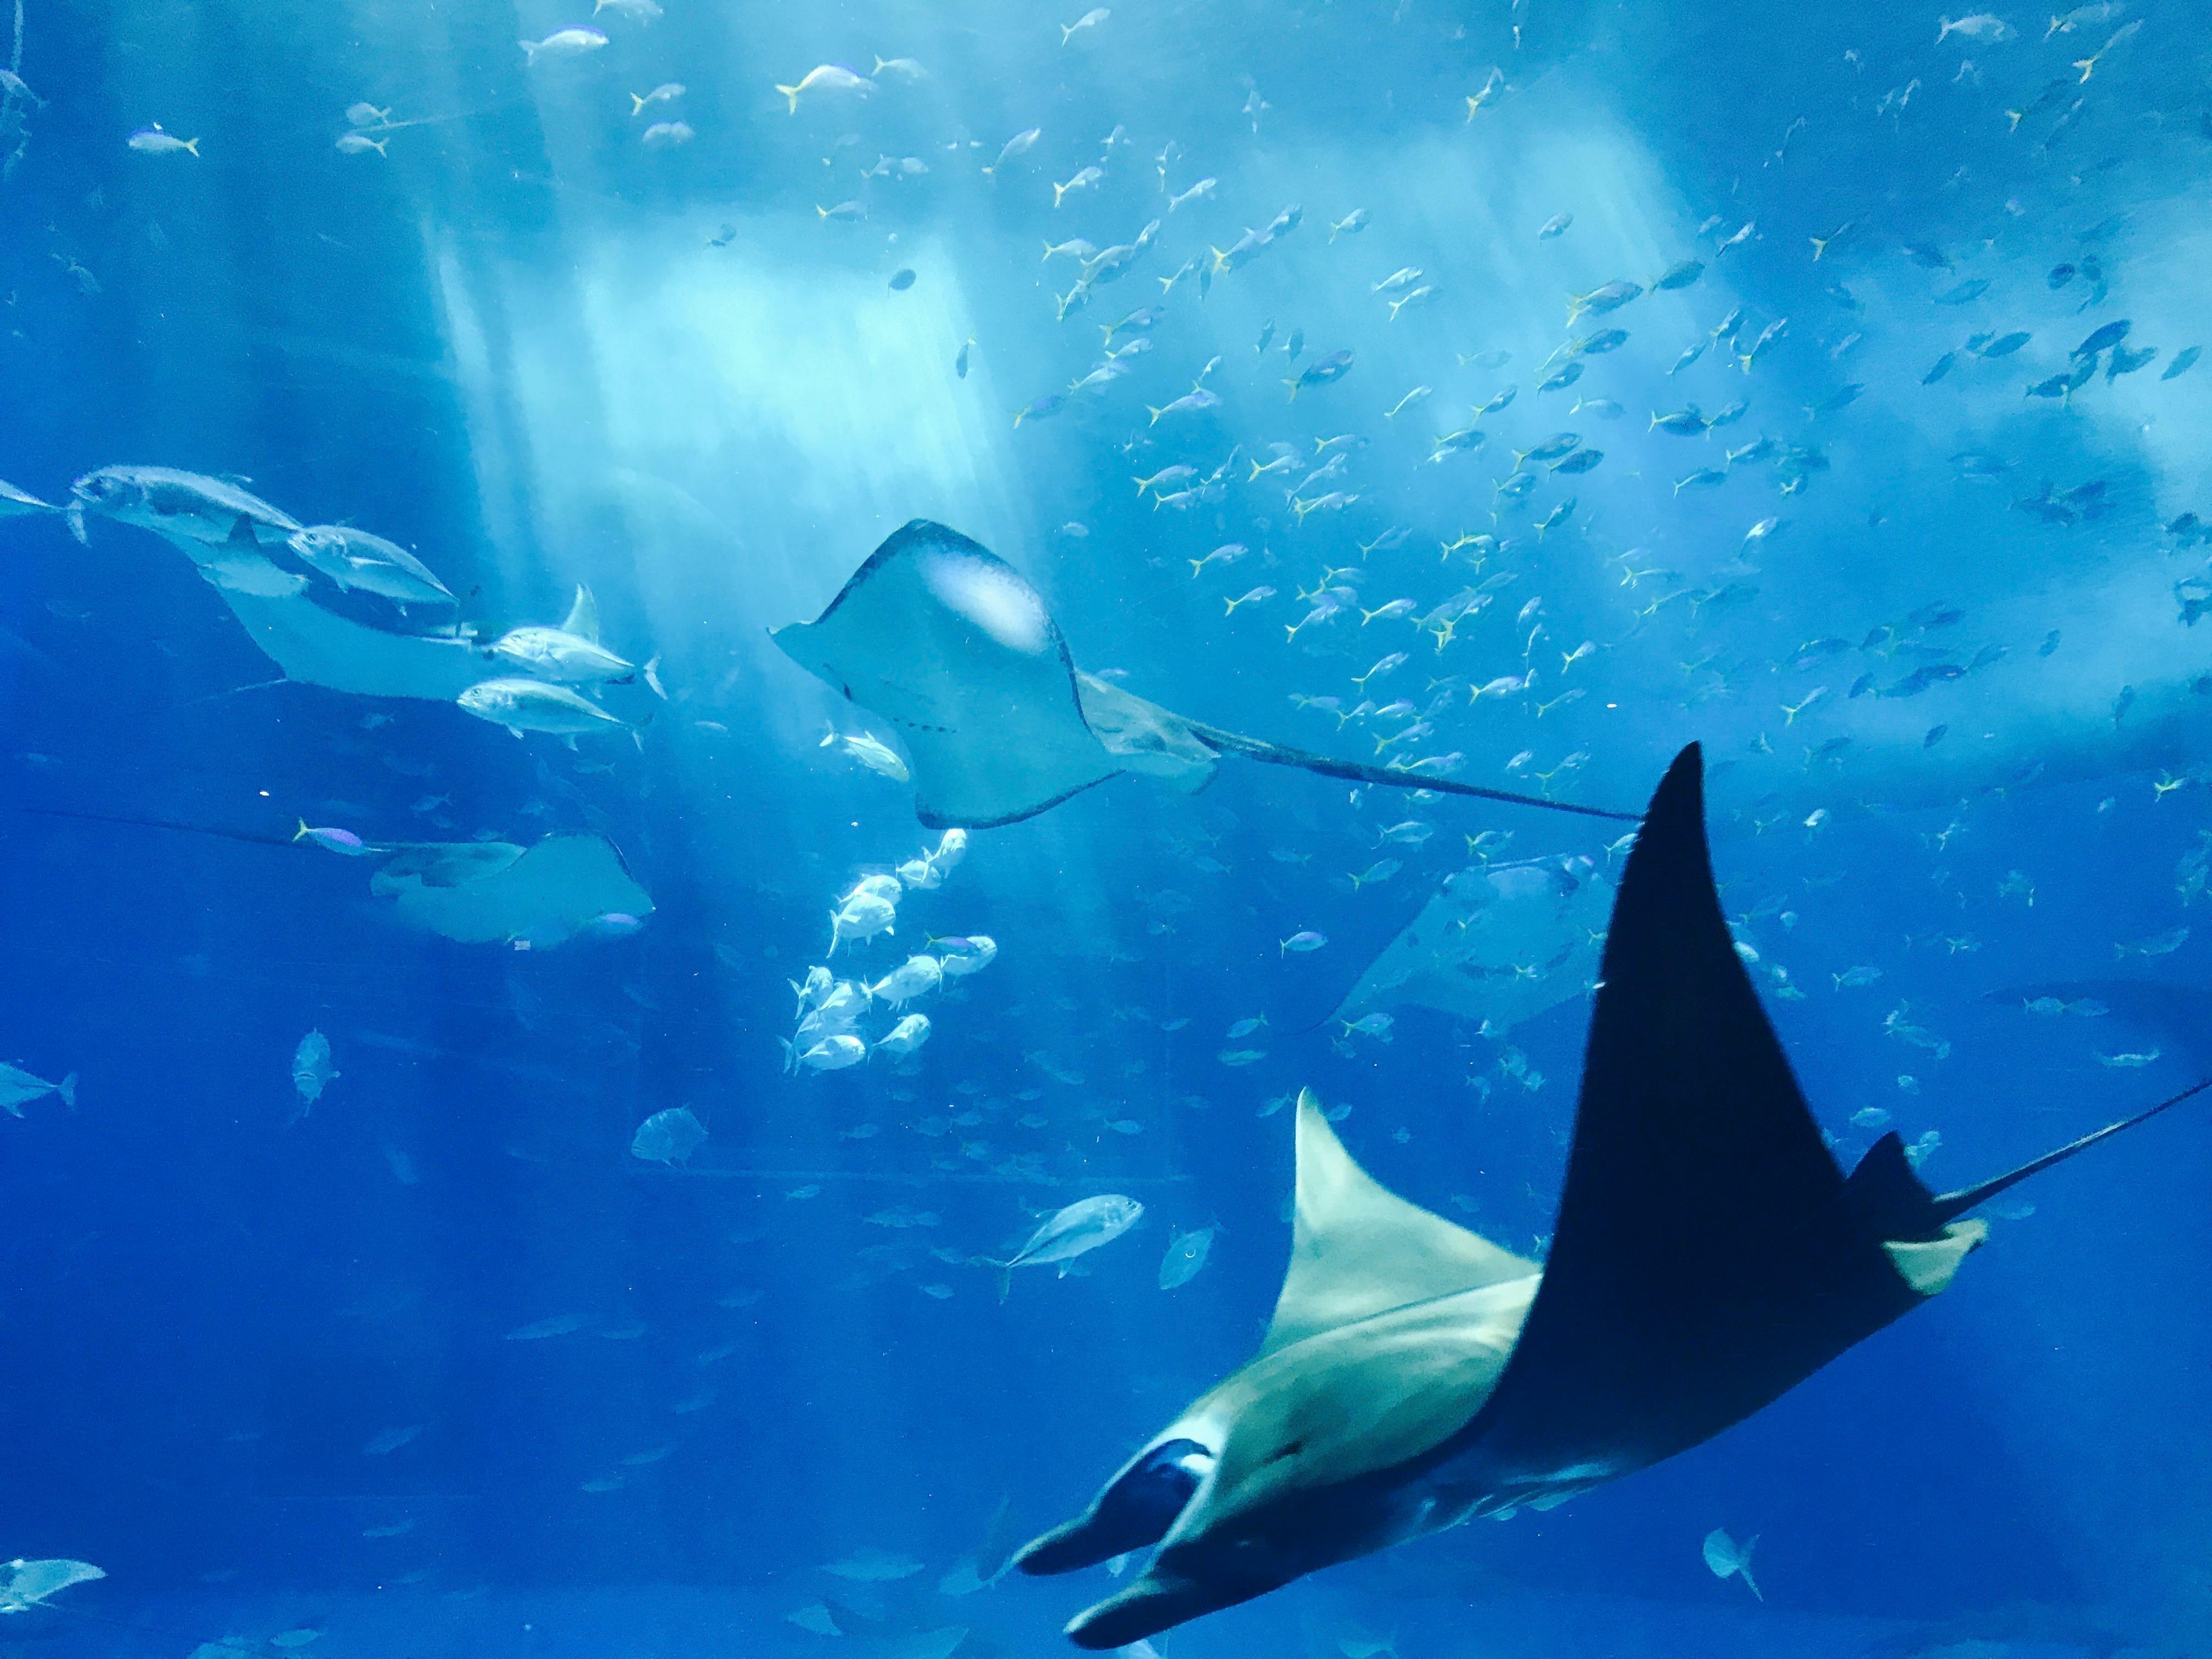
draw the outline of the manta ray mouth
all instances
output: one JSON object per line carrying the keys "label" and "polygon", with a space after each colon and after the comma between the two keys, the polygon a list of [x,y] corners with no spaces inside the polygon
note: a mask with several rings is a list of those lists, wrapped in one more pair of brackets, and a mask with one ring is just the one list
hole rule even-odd
{"label": "manta ray mouth", "polygon": [[1086,1513],[1031,1542],[1017,1554],[1012,1565],[1026,1574],[1052,1575],[1088,1566],[1158,1542],[1188,1505],[1215,1461],[1215,1452],[1197,1440],[1177,1437],[1151,1448],[1104,1491]]}

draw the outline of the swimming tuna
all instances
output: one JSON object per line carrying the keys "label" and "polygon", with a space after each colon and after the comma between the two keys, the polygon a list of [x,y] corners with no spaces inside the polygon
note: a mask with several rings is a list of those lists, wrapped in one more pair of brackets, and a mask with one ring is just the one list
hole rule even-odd
{"label": "swimming tuna", "polygon": [[580,734],[605,731],[628,731],[642,744],[637,728],[568,688],[534,679],[502,678],[486,680],[465,690],[455,701],[460,708],[479,718],[507,727],[517,738],[531,731],[572,738]]}
{"label": "swimming tuna", "polygon": [[70,1109],[75,1109],[77,1073],[70,1072],[58,1084],[47,1082],[11,1065],[0,1062],[0,1109],[20,1119],[23,1117],[22,1105],[52,1093],[58,1095]]}
{"label": "swimming tuna", "polygon": [[1014,1255],[1003,1261],[979,1257],[977,1262],[1000,1270],[1000,1299],[1004,1301],[1010,1289],[1012,1272],[1018,1267],[1059,1264],[1065,1277],[1066,1263],[1115,1239],[1135,1225],[1143,1214],[1140,1202],[1121,1194],[1104,1194],[1072,1203],[1043,1222]]}
{"label": "swimming tuna", "polygon": [[347,526],[318,526],[302,529],[289,536],[287,544],[302,562],[338,587],[375,593],[403,604],[453,605],[459,602],[441,580],[410,551],[381,537]]}

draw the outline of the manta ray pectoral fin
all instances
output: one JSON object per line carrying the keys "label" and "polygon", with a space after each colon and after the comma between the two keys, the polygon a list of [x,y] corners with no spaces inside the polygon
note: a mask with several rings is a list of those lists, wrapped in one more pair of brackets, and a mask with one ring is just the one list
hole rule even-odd
{"label": "manta ray pectoral fin", "polygon": [[1656,793],[1622,876],[1604,953],[1565,1183],[1545,1273],[1518,1344],[1486,1409],[1457,1443],[1486,1465],[1494,1490],[1534,1489],[1564,1468],[1624,1474],[1685,1449],[1742,1419],[1943,1288],[1986,1232],[1963,1212],[2038,1171],[2212,1086],[2211,1080],[1970,1190],[1934,1197],[1920,1182],[1895,1134],[1883,1137],[1846,1181],[1828,1152],[1734,945],[1718,902],[1704,827],[1701,754],[1694,744],[1680,754]]}
{"label": "manta ray pectoral fin", "polygon": [[1261,1352],[1266,1354],[1311,1335],[1407,1304],[1537,1274],[1539,1267],[1395,1195],[1374,1181],[1351,1157],[1322,1113],[1311,1091],[1301,1091],[1296,1114],[1296,1170],[1291,1258]]}
{"label": "manta ray pectoral fin", "polygon": [[1085,1567],[1158,1542],[1167,1532],[1200,1486],[1213,1453],[1200,1442],[1169,1431],[1169,1435],[1146,1448],[1112,1478],[1084,1514],[1046,1533],[1016,1553],[1011,1565],[1029,1575],[1056,1574]]}
{"label": "manta ray pectoral fin", "polygon": [[[1624,1474],[1694,1444],[1751,1413],[1921,1300],[1882,1245],[1942,1236],[1942,1226],[1904,1160],[1869,1159],[1850,1199],[1743,966],[1718,903],[1704,826],[1701,753],[1694,744],[1679,755],[1653,797],[1618,890],[1603,957],[1567,1174],[1545,1274],[1516,1350],[1482,1419],[1468,1431],[1505,1486],[1569,1468]],[[1892,1210],[1912,1214],[1904,1225],[1869,1213]]]}

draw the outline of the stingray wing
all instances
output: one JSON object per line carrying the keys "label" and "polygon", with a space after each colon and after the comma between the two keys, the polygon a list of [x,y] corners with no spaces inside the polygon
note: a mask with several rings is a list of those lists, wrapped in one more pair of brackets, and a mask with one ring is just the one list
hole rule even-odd
{"label": "stingray wing", "polygon": [[[1462,1438],[1509,1499],[1516,1485],[1591,1485],[1682,1450],[1741,1419],[1923,1299],[1883,1239],[1899,1216],[1925,1221],[1927,1198],[1902,1158],[1869,1161],[1849,1185],[1829,1153],[1736,951],[1716,895],[1704,827],[1701,754],[1694,744],[1678,757],[1653,799],[1620,884],[1602,963],[1574,1136],[1552,1249],[1520,1342],[1494,1396]],[[1948,1275],[1919,1276],[1931,1291]]]}
{"label": "stingray wing", "polygon": [[333,611],[300,592],[260,593],[219,581],[213,586],[253,641],[289,680],[357,695],[415,698],[448,702],[488,676],[488,665],[467,641],[455,637],[413,635],[386,631]]}
{"label": "stingray wing", "polygon": [[793,659],[897,730],[908,755],[918,814],[928,825],[988,826],[1027,818],[1122,769],[1086,723],[1068,650],[1040,594],[1019,573],[978,544],[940,525],[917,519],[894,533],[874,551],[816,621],[777,629],[773,639]]}
{"label": "stingray wing", "polygon": [[616,914],[643,918],[653,909],[649,896],[633,878],[615,846],[596,835],[552,835],[512,858],[473,862],[464,847],[451,861],[439,858],[441,848],[407,848],[371,878],[372,891],[392,899],[403,922],[463,943],[529,942],[541,950],[562,944],[601,916]]}

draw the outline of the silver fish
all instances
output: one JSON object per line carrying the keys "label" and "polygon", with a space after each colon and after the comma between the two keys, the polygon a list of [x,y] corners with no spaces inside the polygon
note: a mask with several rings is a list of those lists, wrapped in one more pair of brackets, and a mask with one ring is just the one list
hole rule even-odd
{"label": "silver fish", "polygon": [[1018,1267],[1064,1264],[1110,1242],[1133,1228],[1141,1218],[1144,1207],[1139,1201],[1121,1194],[1111,1194],[1088,1198],[1066,1206],[1043,1222],[1018,1252],[1005,1261],[981,1258],[978,1262],[1000,1269],[1001,1301],[1010,1290],[1012,1271]]}
{"label": "silver fish", "polygon": [[319,526],[301,530],[289,538],[288,544],[305,564],[340,587],[373,592],[404,604],[457,605],[452,592],[413,554],[381,537],[346,526]]}

